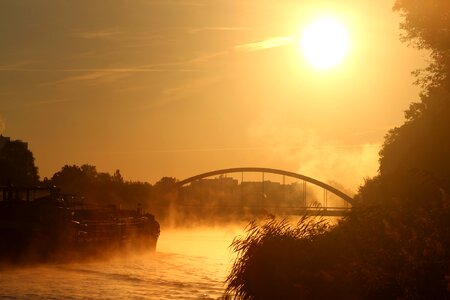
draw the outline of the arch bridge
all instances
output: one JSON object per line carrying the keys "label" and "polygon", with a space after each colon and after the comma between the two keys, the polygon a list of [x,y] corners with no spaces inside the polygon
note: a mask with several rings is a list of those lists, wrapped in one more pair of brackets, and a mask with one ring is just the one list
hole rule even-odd
{"label": "arch bridge", "polygon": [[[289,177],[303,182],[303,200],[305,200],[307,193],[306,194],[307,183],[312,184],[312,185],[323,189],[323,204],[319,206],[305,206],[299,209],[297,213],[302,213],[306,212],[310,214],[333,215],[342,215],[349,211],[354,202],[353,198],[336,188],[330,185],[316,179],[300,174],[283,170],[269,168],[253,167],[240,167],[234,168],[222,169],[199,174],[177,182],[177,184],[180,188],[189,184],[209,177],[218,176],[234,173],[241,173],[241,188],[244,181],[244,173],[262,173],[262,179],[261,184],[262,192],[261,194],[264,198],[265,182],[265,174],[272,174],[281,175],[282,177],[283,186],[285,186],[285,177]],[[345,206],[334,207],[328,205],[328,193],[333,194],[344,201]]]}

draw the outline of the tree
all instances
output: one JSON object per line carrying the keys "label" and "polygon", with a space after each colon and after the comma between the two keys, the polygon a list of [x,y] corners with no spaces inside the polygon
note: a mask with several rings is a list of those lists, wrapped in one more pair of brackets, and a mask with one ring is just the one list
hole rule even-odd
{"label": "tree", "polygon": [[400,27],[403,31],[402,36],[402,40],[419,49],[424,49],[430,51],[432,60],[431,64],[422,73],[423,77],[419,80],[425,84],[427,88],[442,85],[449,87],[449,70],[450,62],[449,58],[450,44],[450,2],[445,0],[429,0],[425,1],[417,0],[397,0],[394,6],[394,10],[399,12],[403,18]]}
{"label": "tree", "polygon": [[15,185],[35,185],[39,182],[38,169],[35,165],[35,160],[32,152],[28,148],[28,144],[18,140],[12,141],[8,138],[0,136],[0,185],[14,184]]}
{"label": "tree", "polygon": [[61,170],[53,175],[51,179],[51,183],[59,188],[61,188],[64,193],[72,194],[76,194],[84,196],[89,188],[96,179],[97,175],[96,167],[89,165],[82,165],[81,167],[74,165],[70,166],[68,165],[64,165]]}
{"label": "tree", "polygon": [[85,164],[81,166],[73,165],[65,165],[56,173],[52,177],[47,183],[57,186],[64,193],[77,195],[85,198],[86,203],[106,205],[114,204],[124,208],[135,209],[139,206],[148,210],[151,200],[152,186],[148,183],[124,181],[119,169],[112,175],[106,172],[98,172],[96,166]]}
{"label": "tree", "polygon": [[427,1],[411,0],[397,0],[393,10],[399,11],[404,18],[400,26],[403,31],[402,40],[417,48],[428,50],[431,56],[431,64],[425,69],[414,72],[417,79],[416,83],[421,85],[423,89],[420,95],[420,101],[412,103],[405,114],[406,120],[402,126],[390,130],[386,137],[383,147],[380,153],[380,174],[390,176],[395,173],[416,170],[424,171],[435,177],[448,192],[450,188],[450,129],[450,2],[446,0],[431,0]]}
{"label": "tree", "polygon": [[[367,181],[358,194],[360,206],[353,210],[351,216],[347,221],[346,234],[354,237],[352,245],[357,249],[358,257],[360,285],[367,285],[366,292],[376,298],[429,299],[449,299],[450,233],[449,229],[450,211],[449,195],[450,189],[450,10],[450,2],[446,0],[397,0],[393,9],[401,13],[403,20],[400,26],[403,31],[402,40],[419,49],[429,50],[431,61],[428,67],[413,73],[422,89],[419,102],[412,103],[405,113],[405,123],[389,131],[380,153],[380,172],[378,176]],[[370,236],[373,244],[369,246],[365,236]]]}
{"label": "tree", "polygon": [[171,177],[162,177],[155,185],[155,190],[156,188],[159,192],[163,192],[164,193],[173,190],[176,185],[177,180],[175,178]]}

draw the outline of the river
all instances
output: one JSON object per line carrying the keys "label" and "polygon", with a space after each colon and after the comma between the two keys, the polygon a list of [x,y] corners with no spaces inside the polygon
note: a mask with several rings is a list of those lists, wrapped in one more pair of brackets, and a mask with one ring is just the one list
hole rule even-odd
{"label": "river", "polygon": [[183,229],[162,229],[156,252],[152,254],[136,255],[125,254],[102,260],[82,263],[56,264],[27,267],[4,269],[0,271],[0,299],[217,299],[222,296],[225,288],[225,279],[231,267],[234,255],[229,247],[234,237],[242,233],[245,225],[240,226],[212,227],[202,227]]}

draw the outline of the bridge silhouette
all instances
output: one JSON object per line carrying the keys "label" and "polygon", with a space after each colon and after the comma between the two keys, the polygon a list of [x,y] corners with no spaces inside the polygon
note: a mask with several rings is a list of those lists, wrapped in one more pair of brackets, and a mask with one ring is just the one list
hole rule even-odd
{"label": "bridge silhouette", "polygon": [[[260,193],[261,197],[261,206],[263,206],[265,195],[265,187],[270,181],[265,181],[265,174],[273,174],[282,176],[282,187],[286,187],[285,178],[288,177],[293,178],[302,182],[302,196],[299,205],[289,207],[289,213],[293,215],[300,214],[320,215],[329,216],[341,216],[347,214],[350,210],[354,202],[353,198],[336,188],[330,185],[316,179],[300,174],[283,170],[269,168],[253,167],[240,167],[236,168],[232,168],[216,170],[196,175],[177,182],[178,187],[181,190],[191,184],[201,181],[210,177],[219,176],[235,173],[241,173],[241,198],[243,197],[244,173],[261,173],[261,189]],[[308,194],[307,189],[307,183],[308,183],[323,190],[323,196],[322,201],[315,201],[315,205],[304,205],[307,203],[306,199]],[[341,201],[344,205],[337,206],[329,205],[328,196],[329,193],[333,194],[339,199],[344,200]],[[271,207],[266,206],[265,209],[270,209]]]}

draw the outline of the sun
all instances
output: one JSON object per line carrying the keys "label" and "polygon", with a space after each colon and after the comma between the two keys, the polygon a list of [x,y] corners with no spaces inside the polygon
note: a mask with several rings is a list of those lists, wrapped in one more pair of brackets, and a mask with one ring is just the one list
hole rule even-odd
{"label": "sun", "polygon": [[303,32],[300,42],[301,49],[306,59],[314,68],[322,70],[329,69],[341,63],[348,53],[350,45],[349,36],[347,29],[343,24],[332,18],[328,17],[322,17],[309,24]]}

